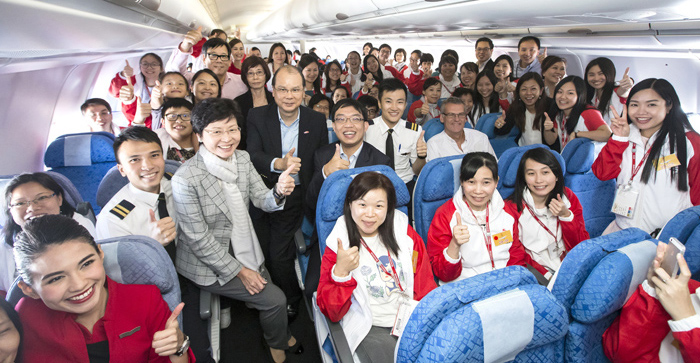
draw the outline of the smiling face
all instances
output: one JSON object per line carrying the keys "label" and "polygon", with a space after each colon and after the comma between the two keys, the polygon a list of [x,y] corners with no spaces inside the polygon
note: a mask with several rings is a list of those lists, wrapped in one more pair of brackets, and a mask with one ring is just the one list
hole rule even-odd
{"label": "smiling face", "polygon": [[89,104],[86,109],[84,115],[89,126],[92,132],[105,131],[112,133],[112,113],[104,105],[98,104]]}
{"label": "smiling face", "polygon": [[[190,119],[191,114],[191,110],[185,107],[174,107],[166,110],[165,111],[163,119],[163,123],[167,133],[176,141],[186,140],[190,138],[193,131]],[[171,121],[167,118],[173,115],[178,115],[178,117],[175,121]],[[184,116],[187,120],[183,120]]]}
{"label": "smiling face", "polygon": [[628,101],[627,106],[627,110],[629,117],[644,137],[650,137],[662,127],[665,118],[671,109],[663,98],[655,91],[649,88],[635,93]]}
{"label": "smiling face", "polygon": [[[245,55],[245,48],[243,44],[243,43],[238,42],[240,43],[235,44],[231,49],[231,55],[234,61],[239,62],[242,60]],[[225,52],[225,47],[220,47],[224,49]]]}
{"label": "smiling face", "polygon": [[283,68],[276,74],[276,82],[273,88],[273,96],[278,107],[285,113],[296,113],[302,102],[304,94],[303,89],[303,80],[300,74],[293,70]]}
{"label": "smiling face", "polygon": [[118,152],[118,162],[117,166],[122,176],[127,177],[132,185],[140,190],[151,193],[160,193],[160,183],[164,173],[165,163],[161,148],[157,143],[131,140],[127,140],[120,145]]}
{"label": "smiling face", "polygon": [[472,178],[461,183],[462,188],[463,190],[464,200],[473,210],[478,211],[485,210],[496,188],[497,184],[498,178],[492,174],[491,170],[484,166],[481,166]]}
{"label": "smiling face", "polygon": [[486,62],[491,58],[493,50],[490,47],[489,43],[486,41],[481,41],[476,44],[476,46],[475,51],[477,60],[478,60],[480,64],[482,64]]}
{"label": "smiling face", "polygon": [[328,76],[332,81],[336,81],[339,80],[342,73],[342,71],[339,65],[335,63],[329,63],[328,67]]}
{"label": "smiling face", "polygon": [[327,119],[329,118],[330,110],[330,105],[328,101],[324,99],[320,101],[313,106],[313,110],[321,113],[324,114],[325,118]]}
{"label": "smiling face", "polygon": [[383,92],[381,99],[379,102],[379,106],[382,111],[382,119],[391,127],[397,123],[398,123],[402,116],[406,105],[406,92],[399,90]]}
{"label": "smiling face", "polygon": [[398,53],[395,53],[394,59],[397,63],[401,63],[404,62],[404,54],[400,52],[396,52]]}
{"label": "smiling face", "polygon": [[512,69],[510,65],[507,60],[503,59],[502,58],[499,62],[494,65],[493,71],[497,78],[502,79],[506,78],[507,77],[511,74],[512,70]]}
{"label": "smiling face", "polygon": [[303,69],[302,72],[303,75],[307,85],[307,87],[312,87],[313,82],[318,78],[319,72],[318,64],[316,62],[312,62]]}
{"label": "smiling face", "polygon": [[0,309],[0,363],[11,363],[15,362],[20,342],[20,336],[18,331],[9,317],[3,309]]}
{"label": "smiling face", "polygon": [[232,117],[228,119],[212,122],[206,126],[201,135],[198,135],[201,141],[207,150],[220,158],[225,160],[232,156],[235,150],[239,144],[241,139],[241,133],[236,119]]}
{"label": "smiling face", "polygon": [[367,59],[367,69],[369,72],[376,73],[379,69],[379,64],[375,58],[373,57],[369,57],[371,58]]}
{"label": "smiling face", "polygon": [[182,76],[178,74],[171,74],[164,77],[161,83],[163,95],[168,98],[183,98],[190,94],[189,93],[187,87],[187,83],[186,79]]}
{"label": "smiling face", "polygon": [[551,84],[557,85],[563,78],[566,74],[566,66],[564,62],[557,62],[545,71],[543,75],[545,81]]}
{"label": "smiling face", "polygon": [[377,188],[369,191],[359,199],[351,202],[350,207],[353,221],[355,222],[362,237],[373,237],[377,235],[379,227],[383,224],[386,219],[387,209],[387,194],[385,190]]}
{"label": "smiling face", "polygon": [[494,85],[491,82],[488,77],[481,77],[477,83],[477,90],[484,99],[489,98],[492,94],[494,89]]}
{"label": "smiling face", "polygon": [[431,86],[424,90],[423,93],[428,103],[433,104],[437,103],[440,97],[441,93],[441,89],[442,85],[439,83]]}
{"label": "smiling face", "polygon": [[589,85],[595,89],[598,90],[602,89],[605,85],[607,81],[606,76],[598,65],[595,65],[590,68],[586,74],[586,77]]}
{"label": "smiling face", "polygon": [[287,54],[284,48],[278,46],[273,50],[272,57],[274,64],[281,65],[285,62],[287,58]]}
{"label": "smiling face", "polygon": [[[344,149],[352,148],[362,143],[365,133],[369,126],[369,123],[362,119],[362,113],[351,106],[347,106],[336,110],[335,117],[332,123],[332,127],[340,142]],[[345,120],[345,122],[335,121],[338,120]]]}
{"label": "smiling face", "polygon": [[571,110],[576,104],[578,99],[578,95],[573,82],[568,82],[563,84],[555,95],[555,100],[557,105],[561,111],[568,115]]}
{"label": "smiling face", "polygon": [[[219,77],[225,76],[231,63],[228,52],[226,47],[222,45],[222,46],[207,49],[207,54],[213,54],[227,57],[227,60],[222,60],[219,56],[216,60],[212,60],[209,56],[204,57],[204,63],[206,67],[211,70]],[[240,46],[242,49],[242,44],[238,43],[236,47]],[[242,59],[242,50],[240,55]],[[236,56],[234,53],[234,57]]]}
{"label": "smiling face", "polygon": [[218,95],[218,88],[219,88],[217,80],[208,73],[201,73],[199,77],[194,81],[193,86],[193,92],[195,99],[195,104],[205,99],[212,98],[216,98]]}
{"label": "smiling face", "polygon": [[38,217],[49,214],[60,214],[60,207],[63,202],[62,196],[58,195],[50,196],[55,193],[47,188],[36,182],[29,182],[17,186],[12,192],[10,201],[10,205],[22,202],[37,201],[37,203],[32,203],[20,206],[10,208],[11,214],[15,223],[21,227],[29,220]]}
{"label": "smiling face", "polygon": [[162,72],[162,68],[159,61],[155,57],[151,55],[147,55],[140,60],[140,72],[145,76],[150,79],[152,79],[156,77]]}
{"label": "smiling face", "polygon": [[470,113],[472,110],[474,103],[473,96],[470,94],[466,94],[460,97],[465,104],[465,106],[467,113]]}
{"label": "smiling face", "polygon": [[538,162],[532,159],[527,159],[525,163],[525,180],[528,188],[535,199],[547,198],[552,191],[556,187],[557,178],[552,171],[549,166]]}
{"label": "smiling face", "polygon": [[257,65],[254,67],[250,67],[246,75],[246,78],[250,87],[248,88],[257,90],[261,89],[265,86],[266,82],[266,75],[262,65]]}
{"label": "smiling face", "polygon": [[533,79],[529,79],[521,85],[520,84],[519,97],[528,108],[534,107],[542,92],[542,90],[537,82]]}
{"label": "smiling face", "polygon": [[443,112],[440,117],[441,122],[444,124],[445,131],[448,135],[452,136],[461,135],[464,131],[465,123],[467,119],[467,115],[463,106],[459,104],[445,103],[443,108]]}
{"label": "smiling face", "polygon": [[450,79],[455,75],[456,71],[456,67],[454,64],[447,62],[443,62],[442,66],[440,68],[440,72],[445,78]]}
{"label": "smiling face", "polygon": [[360,66],[361,60],[360,56],[356,53],[354,52],[350,52],[352,53],[349,53],[346,60],[347,64],[350,68],[351,69],[356,69]]}
{"label": "smiling face", "polygon": [[391,49],[387,47],[383,47],[379,50],[379,54],[378,58],[380,63],[382,64],[386,64],[391,55]]}
{"label": "smiling face", "polygon": [[536,58],[539,52],[539,48],[534,40],[528,40],[521,43],[518,49],[518,53],[520,58],[521,67],[524,67],[532,63]]}
{"label": "smiling face", "polygon": [[348,90],[343,87],[337,87],[334,91],[332,97],[334,104],[339,103],[337,102],[348,97],[347,91]]}
{"label": "smiling face", "polygon": [[471,88],[473,85],[476,79],[477,73],[474,72],[469,70],[468,71],[466,67],[462,67],[460,73],[461,71],[460,75],[461,83],[466,87]]}
{"label": "smiling face", "polygon": [[41,299],[49,309],[78,315],[77,319],[88,316],[101,317],[106,307],[107,295],[105,284],[106,275],[103,265],[103,253],[96,251],[94,247],[82,240],[69,240],[64,243],[49,245],[44,252],[37,256],[28,267],[29,273],[33,281],[31,286],[26,286],[22,289],[30,298]]}

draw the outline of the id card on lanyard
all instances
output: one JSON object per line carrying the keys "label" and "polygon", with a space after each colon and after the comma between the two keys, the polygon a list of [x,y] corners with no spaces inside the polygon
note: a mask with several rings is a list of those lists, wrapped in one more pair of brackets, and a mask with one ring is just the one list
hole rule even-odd
{"label": "id card on lanyard", "polygon": [[[492,245],[490,228],[489,223],[489,203],[487,203],[486,208],[486,221],[485,225],[480,225],[483,234],[484,240],[485,245],[488,252],[492,268],[492,270],[495,270],[495,264],[493,256],[493,249]],[[475,214],[469,204],[469,203],[465,202],[465,203],[478,225],[478,220]]]}
{"label": "id card on lanyard", "polygon": [[617,189],[616,194],[611,211],[615,214],[629,218],[633,217],[636,210],[636,205],[639,197],[639,193],[633,189],[632,184],[633,179],[638,173],[649,155],[651,148],[647,150],[639,164],[636,164],[636,144],[633,142],[632,149],[632,173],[630,179],[627,183],[619,185]]}

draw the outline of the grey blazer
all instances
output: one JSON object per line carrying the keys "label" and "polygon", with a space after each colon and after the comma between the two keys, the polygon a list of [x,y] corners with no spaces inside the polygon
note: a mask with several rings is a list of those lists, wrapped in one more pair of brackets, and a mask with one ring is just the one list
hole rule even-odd
{"label": "grey blazer", "polygon": [[[222,286],[233,279],[243,267],[229,252],[232,229],[237,222],[233,220],[219,180],[207,171],[202,156],[198,153],[179,168],[171,180],[173,195],[178,215],[178,223],[176,268],[179,273],[199,285],[208,286],[218,281]],[[267,188],[250,160],[249,154],[245,151],[236,150],[238,173],[237,185],[243,197],[246,208],[251,200],[255,206],[266,211],[282,210],[285,204],[277,205],[271,190]]]}

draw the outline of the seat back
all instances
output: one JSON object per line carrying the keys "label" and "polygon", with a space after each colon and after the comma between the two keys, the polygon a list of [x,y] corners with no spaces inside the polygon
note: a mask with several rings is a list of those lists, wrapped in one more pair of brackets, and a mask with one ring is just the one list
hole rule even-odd
{"label": "seat back", "polygon": [[475,129],[482,132],[487,135],[497,157],[500,157],[507,150],[518,146],[514,139],[520,134],[520,130],[516,127],[513,127],[511,131],[508,135],[497,135],[494,133],[495,123],[497,119],[501,116],[501,113],[491,113],[482,115],[477,121]]}
{"label": "seat back", "polygon": [[600,236],[607,226],[615,219],[615,215],[611,211],[612,204],[614,199],[616,185],[615,180],[601,181],[592,173],[591,168],[595,158],[595,144],[587,138],[577,138],[566,144],[561,154],[566,164],[565,173],[565,185],[575,193],[582,205],[585,224],[590,236],[595,237]]}
{"label": "seat back", "polygon": [[319,241],[319,250],[322,255],[326,245],[326,239],[332,230],[337,220],[343,213],[343,207],[348,187],[355,176],[361,173],[369,171],[378,172],[387,176],[392,182],[396,190],[397,204],[397,209],[407,214],[407,208],[410,198],[409,194],[404,182],[398,176],[393,169],[385,165],[377,165],[337,171],[331,174],[324,182],[318,197],[316,219],[316,225]]}
{"label": "seat back", "polygon": [[[96,196],[96,202],[100,208],[104,207],[114,195],[126,185],[130,182],[127,177],[121,175],[116,165],[115,164],[104,176],[98,185]],[[165,160],[165,170],[166,176],[171,177],[177,170],[181,164],[180,162],[173,160]]]}
{"label": "seat back", "polygon": [[429,162],[423,167],[414,187],[412,203],[413,205],[413,219],[416,232],[420,235],[423,241],[427,243],[427,237],[430,225],[437,209],[447,201],[453,197],[460,185],[459,177],[461,164],[464,154],[435,159]]}
{"label": "seat back", "polygon": [[668,243],[671,237],[675,238],[685,245],[686,249],[684,256],[688,264],[693,279],[700,280],[700,206],[696,206],[687,209],[680,212],[666,223],[659,235],[658,239],[663,242]]}
{"label": "seat back", "polygon": [[116,164],[116,161],[112,147],[114,140],[114,136],[105,132],[92,132],[88,133],[69,134],[60,136],[49,145],[44,155],[45,165],[53,171],[66,176],[75,186],[84,200],[90,202],[95,208],[95,212],[99,214],[99,207],[96,202],[97,185],[109,169]]}
{"label": "seat back", "polygon": [[434,118],[425,122],[422,127],[425,132],[424,137],[426,142],[431,138],[436,135],[440,133],[444,130],[444,124],[441,123],[439,118]]}
{"label": "seat back", "polygon": [[[520,266],[511,266],[445,285],[434,290],[423,298],[414,311],[398,343],[396,361],[442,362],[447,361],[488,361],[513,359],[525,361],[560,361],[568,320],[565,309],[546,289],[538,285],[533,275]],[[512,338],[507,341],[501,338],[507,335]]]}
{"label": "seat back", "polygon": [[565,170],[565,164],[564,160],[560,154],[550,149],[546,145],[540,144],[534,144],[525,146],[512,148],[506,151],[499,157],[498,164],[499,177],[498,186],[498,191],[504,199],[511,195],[513,192],[517,175],[518,168],[523,155],[528,150],[540,147],[550,150],[555,157],[559,162],[563,170]]}
{"label": "seat back", "polygon": [[329,143],[333,143],[339,140],[333,128],[331,127],[327,127],[328,133],[328,137]]}

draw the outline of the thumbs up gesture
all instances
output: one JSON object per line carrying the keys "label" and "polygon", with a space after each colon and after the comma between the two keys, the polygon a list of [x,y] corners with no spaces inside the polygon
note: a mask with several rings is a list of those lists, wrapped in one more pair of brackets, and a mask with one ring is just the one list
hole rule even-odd
{"label": "thumbs up gesture", "polygon": [[462,223],[461,215],[455,212],[456,224],[453,229],[453,237],[452,242],[459,246],[460,246],[470,241],[470,237],[468,226],[467,226]]}
{"label": "thumbs up gesture", "polygon": [[163,92],[162,87],[159,81],[157,79],[156,81],[156,85],[153,87],[151,95],[151,99],[150,104],[153,109],[157,109],[161,107],[164,101],[163,96]]}
{"label": "thumbs up gesture", "polygon": [[348,73],[347,72],[343,72],[340,77],[340,82],[346,82],[348,75]]}
{"label": "thumbs up gesture", "polygon": [[621,97],[627,97],[629,93],[629,92],[633,86],[633,82],[629,75],[630,68],[628,67],[627,67],[624,73],[622,78],[618,83],[619,85],[616,91],[617,95]]}
{"label": "thumbs up gesture", "polygon": [[125,60],[126,64],[124,68],[123,67],[122,75],[128,80],[127,83],[130,84],[131,84],[130,79],[134,74],[133,68],[130,65],[128,61],[129,60]]}
{"label": "thumbs up gesture", "polygon": [[427,101],[426,102],[425,101],[419,109],[417,109],[421,117],[422,116],[428,114],[430,111],[430,107]]}
{"label": "thumbs up gesture", "polygon": [[198,43],[202,38],[202,26],[199,26],[196,30],[192,30],[188,31],[184,37],[183,41],[180,46],[181,51],[186,53],[190,51],[194,45]]}
{"label": "thumbs up gesture", "polygon": [[291,194],[295,187],[294,179],[289,175],[295,167],[295,165],[290,165],[280,176],[277,183],[275,187],[278,195],[287,196]]}
{"label": "thumbs up gesture", "polygon": [[546,131],[554,131],[554,124],[552,120],[550,118],[548,114],[549,113],[544,113],[545,117],[545,119],[543,123],[543,129]]}
{"label": "thumbs up gesture", "polygon": [[418,139],[416,144],[416,148],[417,156],[421,158],[425,158],[427,155],[427,144],[424,138],[425,130],[423,130],[420,135]]}
{"label": "thumbs up gesture", "polygon": [[499,129],[503,127],[505,125],[506,111],[504,110],[503,109],[502,114],[495,122],[494,126]]}
{"label": "thumbs up gesture", "polygon": [[133,121],[132,122],[133,125],[138,125],[142,126],[145,124],[145,120],[151,115],[152,108],[149,103],[142,103],[140,97],[136,96],[136,109]]}
{"label": "thumbs up gesture", "polygon": [[337,242],[337,255],[336,264],[333,272],[336,276],[340,277],[344,277],[348,276],[351,271],[355,269],[359,266],[359,250],[357,246],[352,247],[348,249],[344,249],[342,241],[338,237]]}
{"label": "thumbs up gesture", "polygon": [[149,212],[149,224],[151,231],[150,237],[158,241],[161,245],[165,246],[169,244],[175,240],[177,234],[176,225],[173,219],[170,217],[161,218],[160,220],[156,220],[155,213],[152,209]]}
{"label": "thumbs up gesture", "polygon": [[540,64],[544,61],[543,60],[547,57],[547,49],[545,46],[544,51],[537,55],[537,57]]}
{"label": "thumbs up gesture", "polygon": [[348,169],[350,164],[349,161],[343,160],[340,155],[340,145],[336,143],[336,150],[332,158],[329,162],[324,165],[323,170],[324,174],[328,177],[334,172],[338,170],[344,170]]}
{"label": "thumbs up gesture", "polygon": [[562,217],[566,218],[570,216],[571,213],[568,207],[567,207],[560,194],[557,194],[557,198],[553,198],[550,203],[548,208],[553,215],[558,217]]}
{"label": "thumbs up gesture", "polygon": [[294,152],[295,152],[296,148],[292,147],[289,151],[282,159],[277,159],[282,161],[282,165],[278,168],[276,167],[277,170],[285,170],[293,166],[289,174],[298,174],[301,167],[301,158],[293,156]]}
{"label": "thumbs up gesture", "polygon": [[[122,102],[127,103],[132,101],[134,97],[134,88],[132,82],[131,76],[126,76],[126,66],[124,70],[124,71],[127,84],[121,87],[119,93],[119,97]],[[127,62],[127,67],[128,65],[128,60]],[[133,70],[132,68],[132,72],[133,74]]]}
{"label": "thumbs up gesture", "polygon": [[181,312],[184,306],[184,303],[180,303],[173,311],[167,320],[164,329],[157,332],[153,335],[152,347],[159,356],[167,356],[174,355],[181,347],[185,339],[184,335],[179,328],[179,324],[177,318]]}

